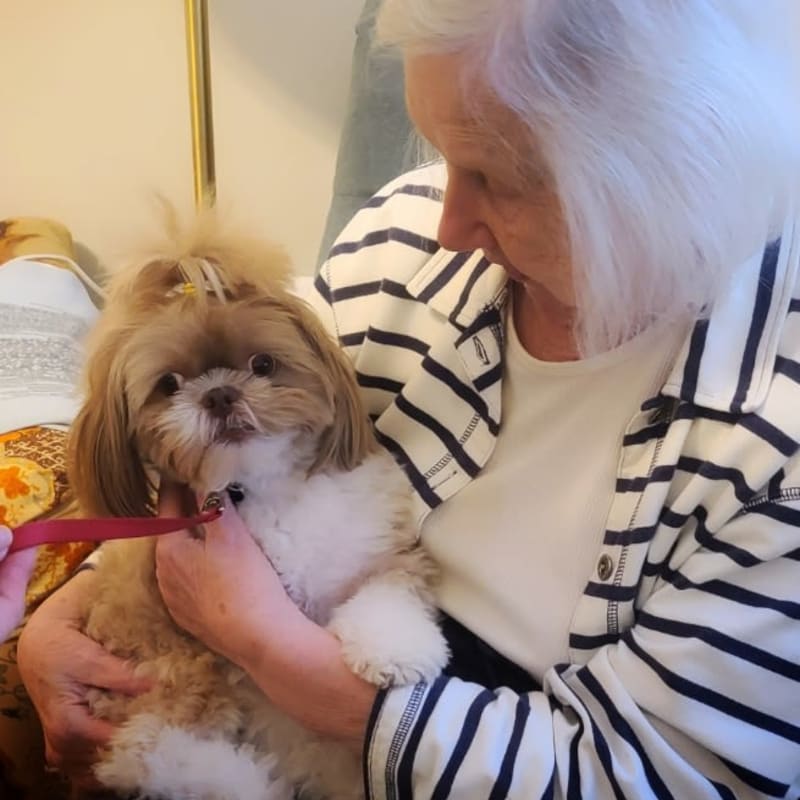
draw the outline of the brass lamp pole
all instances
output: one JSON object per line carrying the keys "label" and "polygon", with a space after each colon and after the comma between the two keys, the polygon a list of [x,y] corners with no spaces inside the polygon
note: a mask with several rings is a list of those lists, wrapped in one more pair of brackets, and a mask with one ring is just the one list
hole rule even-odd
{"label": "brass lamp pole", "polygon": [[194,198],[197,209],[215,204],[216,182],[210,71],[207,0],[184,0],[184,4],[189,80],[192,145]]}

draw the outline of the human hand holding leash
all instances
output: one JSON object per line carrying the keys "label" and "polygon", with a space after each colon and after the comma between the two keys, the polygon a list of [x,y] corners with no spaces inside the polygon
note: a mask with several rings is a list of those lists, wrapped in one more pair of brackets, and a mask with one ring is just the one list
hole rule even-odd
{"label": "human hand holding leash", "polygon": [[[339,641],[328,631],[307,618],[287,594],[274,568],[258,547],[230,501],[223,496],[224,512],[218,520],[205,524],[202,538],[187,530],[159,537],[156,548],[156,571],[162,597],[175,622],[210,647],[241,666],[278,707],[309,729],[347,742],[357,750],[362,746],[369,714],[376,695],[376,688],[354,675],[343,661]],[[159,514],[178,517],[192,500],[180,487],[168,486],[161,493]]]}
{"label": "human hand holding leash", "polygon": [[[214,650],[240,665],[250,657],[252,648],[258,640],[279,634],[273,628],[279,624],[290,625],[304,617],[287,595],[274,569],[255,542],[227,496],[223,493],[220,498],[224,512],[220,518],[204,525],[202,537],[188,529],[160,536],[156,546],[156,573],[162,597],[175,622]],[[184,516],[195,500],[186,489],[169,484],[161,490],[158,515],[167,517]]]}

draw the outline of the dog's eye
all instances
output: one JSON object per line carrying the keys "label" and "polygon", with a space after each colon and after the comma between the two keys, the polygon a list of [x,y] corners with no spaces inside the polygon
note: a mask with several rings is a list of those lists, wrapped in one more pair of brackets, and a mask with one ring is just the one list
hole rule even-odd
{"label": "dog's eye", "polygon": [[156,385],[155,389],[166,396],[170,396],[174,394],[180,389],[181,383],[180,376],[175,373],[166,373],[160,377]]}
{"label": "dog's eye", "polygon": [[274,373],[276,366],[275,360],[269,355],[265,353],[260,353],[252,356],[249,361],[250,368],[253,374],[266,377],[270,376]]}

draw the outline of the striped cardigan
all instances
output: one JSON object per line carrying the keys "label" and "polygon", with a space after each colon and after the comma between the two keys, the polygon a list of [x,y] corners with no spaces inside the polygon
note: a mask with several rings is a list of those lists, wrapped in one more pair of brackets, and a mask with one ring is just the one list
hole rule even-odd
{"label": "striped cardigan", "polygon": [[[447,678],[382,693],[372,712],[364,759],[368,795],[374,798],[675,798],[683,800],[800,796],[800,348],[800,298],[796,295],[800,240],[790,220],[780,238],[740,268],[729,292],[716,303],[711,317],[696,324],[660,394],[644,403],[627,428],[603,543],[571,624],[569,661],[549,669],[542,690],[522,695]],[[418,521],[475,477],[492,453],[501,421],[504,273],[480,254],[445,252],[435,242],[444,179],[441,167],[429,167],[401,177],[372,199],[343,233],[316,281],[312,303],[353,359],[378,437],[405,468],[413,485]]]}

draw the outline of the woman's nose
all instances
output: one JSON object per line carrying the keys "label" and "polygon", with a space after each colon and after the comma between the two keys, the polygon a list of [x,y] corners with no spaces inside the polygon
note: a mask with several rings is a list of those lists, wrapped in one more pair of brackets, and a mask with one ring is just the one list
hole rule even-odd
{"label": "woman's nose", "polygon": [[442,247],[454,251],[465,251],[479,249],[495,249],[496,240],[486,222],[483,199],[475,188],[469,185],[469,181],[450,170],[443,203],[443,208],[438,230],[438,240]]}

